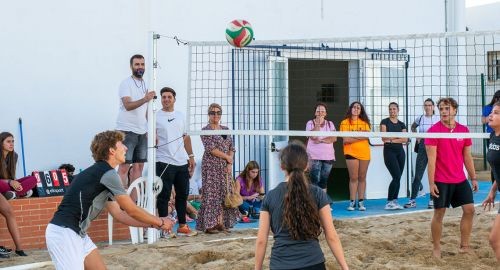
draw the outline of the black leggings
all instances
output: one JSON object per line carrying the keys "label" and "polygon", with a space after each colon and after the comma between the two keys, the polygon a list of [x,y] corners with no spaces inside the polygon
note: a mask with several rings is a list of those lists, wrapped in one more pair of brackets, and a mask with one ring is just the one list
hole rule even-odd
{"label": "black leggings", "polygon": [[405,161],[406,156],[402,146],[398,145],[399,146],[384,146],[383,157],[384,155],[384,162],[392,177],[392,180],[389,186],[388,191],[388,202],[393,200],[398,199],[398,197],[400,186],[400,182],[402,174],[404,169]]}

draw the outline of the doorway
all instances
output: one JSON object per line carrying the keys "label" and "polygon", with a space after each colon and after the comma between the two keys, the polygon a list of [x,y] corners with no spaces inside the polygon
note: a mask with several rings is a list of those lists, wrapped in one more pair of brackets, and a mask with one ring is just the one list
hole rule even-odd
{"label": "doorway", "polygon": [[[349,105],[349,61],[319,60],[289,59],[288,64],[289,100],[289,130],[305,130],[306,122],[314,118],[314,112],[316,103],[320,102],[325,103],[328,107],[327,119],[333,122],[337,130],[341,121],[344,119],[346,111]],[[345,159],[343,154],[342,139],[339,138],[334,145],[336,159],[329,177],[327,189],[328,195],[335,201],[349,199],[349,178]],[[306,143],[306,137],[292,137],[291,135],[290,140],[297,139]]]}

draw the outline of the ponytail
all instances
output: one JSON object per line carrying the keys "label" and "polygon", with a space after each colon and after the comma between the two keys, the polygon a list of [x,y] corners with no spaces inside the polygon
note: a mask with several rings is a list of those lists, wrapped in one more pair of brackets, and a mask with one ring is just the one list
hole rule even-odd
{"label": "ponytail", "polygon": [[293,240],[304,240],[317,239],[321,231],[319,214],[319,210],[310,189],[310,182],[304,172],[307,166],[308,158],[305,147],[301,144],[296,143],[292,143],[281,151],[281,162],[282,166],[288,173],[288,180],[287,191],[284,198],[283,223],[288,229]]}

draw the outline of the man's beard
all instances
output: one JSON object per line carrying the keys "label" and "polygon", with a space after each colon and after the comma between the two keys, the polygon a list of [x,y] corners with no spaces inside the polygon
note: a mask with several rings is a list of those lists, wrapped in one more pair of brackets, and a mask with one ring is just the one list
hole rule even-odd
{"label": "man's beard", "polygon": [[142,78],[145,71],[144,69],[138,69],[133,71],[133,75],[138,78]]}

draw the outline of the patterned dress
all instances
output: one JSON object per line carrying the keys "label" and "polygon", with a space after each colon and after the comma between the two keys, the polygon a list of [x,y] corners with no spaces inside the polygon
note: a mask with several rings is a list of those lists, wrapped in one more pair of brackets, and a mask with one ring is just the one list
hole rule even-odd
{"label": "patterned dress", "polygon": [[[200,136],[204,147],[204,153],[202,161],[202,186],[201,190],[202,198],[201,206],[195,229],[203,231],[215,227],[218,223],[218,218],[222,212],[223,218],[223,223],[226,228],[232,228],[237,221],[240,214],[237,208],[228,209],[223,206],[225,196],[227,192],[226,183],[226,173],[227,161],[211,154],[212,150],[217,149],[223,152],[227,153],[234,150],[232,139],[230,136],[220,135],[215,135],[211,136]],[[209,124],[201,130],[212,130]],[[220,126],[224,131],[229,127]]]}

